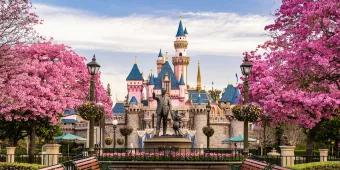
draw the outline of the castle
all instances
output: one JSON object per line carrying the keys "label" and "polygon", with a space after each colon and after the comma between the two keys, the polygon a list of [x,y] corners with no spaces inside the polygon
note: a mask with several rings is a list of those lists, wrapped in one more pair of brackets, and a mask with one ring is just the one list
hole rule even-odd
{"label": "castle", "polygon": [[[144,78],[136,62],[133,66],[126,79],[128,93],[124,102],[117,102],[113,108],[113,119],[117,119],[119,123],[117,129],[126,125],[132,127],[133,131],[128,137],[128,141],[129,147],[143,147],[143,141],[153,136],[155,132],[156,122],[156,118],[155,111],[157,103],[153,98],[152,94],[160,95],[162,89],[165,89],[170,96],[173,110],[179,112],[182,116],[182,132],[184,136],[190,139],[193,147],[206,147],[207,140],[202,130],[203,126],[207,126],[208,116],[209,114],[210,125],[215,131],[214,135],[210,138],[210,147],[222,148],[231,147],[229,144],[222,144],[222,140],[230,137],[239,135],[243,133],[243,123],[232,119],[231,107],[237,103],[240,94],[238,89],[230,84],[225,88],[221,98],[217,101],[214,101],[206,90],[202,88],[200,65],[198,63],[197,76],[197,82],[196,87],[190,88],[188,81],[188,69],[191,57],[188,54],[188,32],[186,26],[185,28],[180,20],[174,43],[175,53],[172,58],[173,68],[165,55],[160,50],[156,61],[157,73],[148,75],[148,77]],[[106,120],[105,136],[112,136],[113,132],[112,123],[110,127],[111,120]],[[171,126],[168,130],[169,135],[173,133]],[[207,108],[208,102],[211,107],[210,113]],[[121,138],[118,129],[117,131],[117,138]],[[170,115],[168,125],[172,125]]]}

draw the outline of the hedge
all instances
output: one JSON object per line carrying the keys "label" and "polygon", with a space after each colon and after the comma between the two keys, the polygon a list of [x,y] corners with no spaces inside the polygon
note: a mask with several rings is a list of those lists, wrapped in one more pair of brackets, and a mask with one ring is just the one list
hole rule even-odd
{"label": "hedge", "polygon": [[339,170],[340,168],[340,161],[331,161],[327,162],[317,162],[302,164],[298,164],[291,167],[289,167],[293,170]]}
{"label": "hedge", "polygon": [[0,170],[11,170],[15,169],[16,170],[39,170],[37,169],[44,167],[41,165],[36,164],[20,163],[12,163],[0,162]]}

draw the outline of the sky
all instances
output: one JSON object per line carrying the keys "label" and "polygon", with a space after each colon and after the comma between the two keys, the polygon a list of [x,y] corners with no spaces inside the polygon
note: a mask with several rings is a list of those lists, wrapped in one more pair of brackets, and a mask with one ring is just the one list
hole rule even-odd
{"label": "sky", "polygon": [[228,84],[236,84],[236,73],[240,76],[240,65],[243,57],[242,52],[252,50],[269,38],[268,34],[264,31],[264,27],[273,22],[275,12],[280,4],[280,0],[33,0],[33,5],[39,17],[43,20],[43,24],[37,26],[38,32],[47,38],[51,37],[55,43],[64,43],[89,60],[95,54],[98,62],[101,66],[102,80],[104,84],[110,83],[114,100],[123,100],[127,93],[125,80],[135,62],[137,63],[145,78],[152,72],[156,73],[156,60],[160,48],[164,52],[168,52],[169,62],[174,54],[173,43],[180,18],[188,31],[188,55],[192,58],[189,67],[188,81],[190,86],[196,86],[197,65],[200,61],[203,87],[210,89],[214,81],[214,88],[224,89]]}

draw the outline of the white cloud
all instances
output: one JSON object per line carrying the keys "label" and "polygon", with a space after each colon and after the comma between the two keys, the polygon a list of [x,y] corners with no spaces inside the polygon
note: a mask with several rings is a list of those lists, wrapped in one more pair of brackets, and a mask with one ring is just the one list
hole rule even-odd
{"label": "white cloud", "polygon": [[[37,28],[39,32],[46,36],[52,36],[57,41],[63,42],[68,44],[75,48],[86,49],[91,49],[95,48],[117,52],[150,52],[154,53],[156,49],[162,48],[173,52],[173,46],[172,42],[177,29],[179,19],[172,15],[166,16],[138,15],[134,15],[119,17],[99,16],[89,12],[66,8],[45,5],[43,4],[35,4],[36,9],[39,16],[44,19],[44,23]],[[249,15],[242,16],[234,13],[189,12],[180,14],[185,17],[183,21],[189,32],[189,38],[190,52],[206,54],[229,56],[241,55],[246,50],[254,49],[258,44],[266,39],[265,33],[262,28],[273,20],[269,16]]]}
{"label": "white cloud", "polygon": [[[179,21],[178,16],[183,16],[183,23],[187,27],[189,34],[189,55],[196,56],[192,58],[196,60],[205,56],[232,56],[241,57],[243,52],[249,50],[253,49],[267,38],[263,29],[265,25],[271,23],[273,19],[269,16],[249,15],[240,15],[233,13],[191,12],[178,14],[172,13],[168,15],[162,14],[158,16],[154,15],[134,15],[114,17],[115,16],[101,16],[88,11],[84,11],[68,8],[52,6],[44,4],[34,4],[38,14],[45,22],[36,28],[41,34],[47,37],[52,37],[55,41],[67,44],[72,47],[85,56],[92,56],[88,52],[84,53],[84,51],[105,51],[117,55],[112,55],[110,61],[101,61],[101,63],[106,64],[102,69],[103,73],[102,79],[106,86],[110,81],[114,100],[116,95],[122,100],[126,94],[126,88],[125,79],[128,73],[126,68],[124,71],[121,67],[130,68],[132,63],[123,62],[117,53],[134,53],[138,54],[143,53],[147,53],[156,54],[161,47],[165,51],[169,51],[170,56],[174,53],[173,44]],[[204,59],[210,63],[202,63],[202,71],[205,71],[205,81],[208,86],[210,81],[221,82],[219,88],[226,87],[223,83],[229,80],[234,80],[234,73],[239,70],[238,61],[234,59],[230,60],[226,59],[225,60],[230,65],[221,64],[224,60],[207,58]],[[193,61],[189,70],[190,82],[194,82],[197,61]],[[153,58],[144,59],[153,63]],[[218,65],[218,72],[215,65]],[[218,60],[216,64],[213,60]],[[230,63],[231,60],[236,63]]]}

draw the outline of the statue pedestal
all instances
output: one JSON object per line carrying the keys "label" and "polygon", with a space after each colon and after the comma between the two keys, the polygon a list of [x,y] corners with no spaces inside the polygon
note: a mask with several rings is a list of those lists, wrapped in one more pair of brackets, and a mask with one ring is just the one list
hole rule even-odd
{"label": "statue pedestal", "polygon": [[190,152],[191,147],[192,149],[192,144],[190,140],[181,136],[176,136],[164,135],[166,136],[162,136],[154,137],[145,141],[144,142],[144,147],[146,151],[151,151],[149,152],[156,151],[161,151],[171,149],[180,149],[177,151],[184,152]]}

